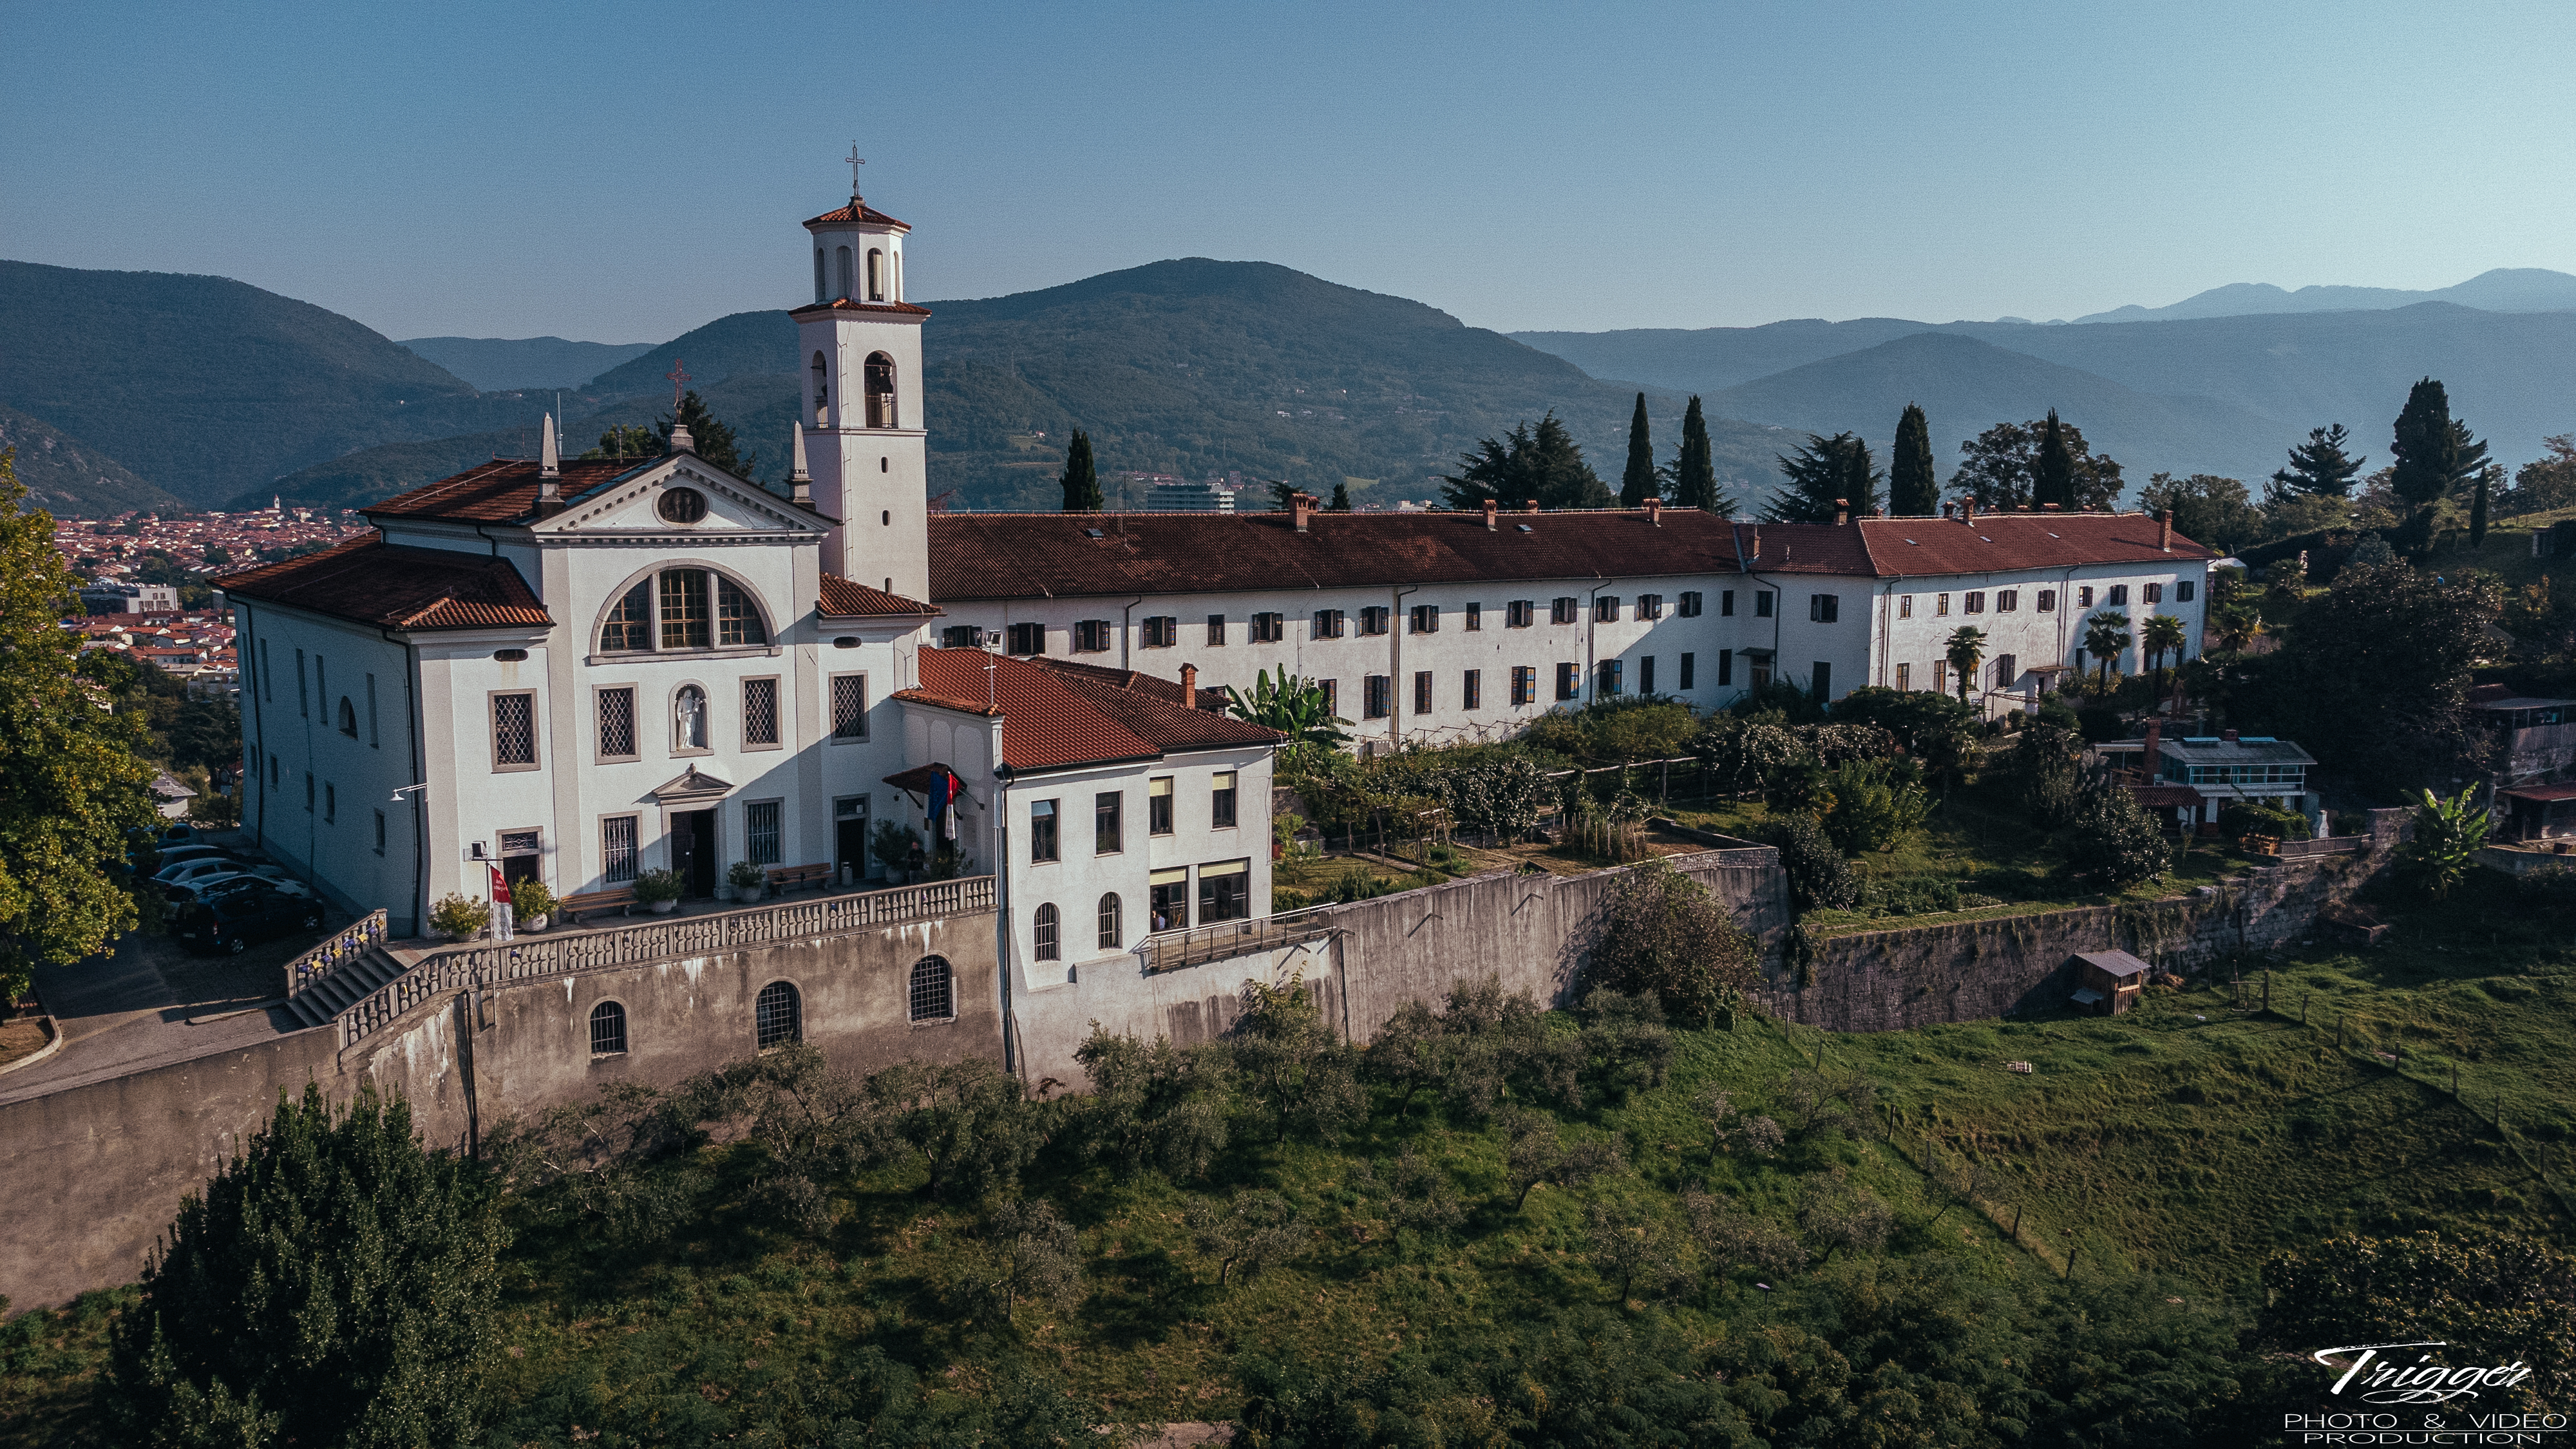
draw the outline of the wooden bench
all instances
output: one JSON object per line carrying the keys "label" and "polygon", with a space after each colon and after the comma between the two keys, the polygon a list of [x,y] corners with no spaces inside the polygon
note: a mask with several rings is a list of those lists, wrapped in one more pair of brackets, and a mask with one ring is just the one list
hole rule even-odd
{"label": "wooden bench", "polygon": [[618,908],[621,914],[628,914],[637,900],[634,888],[630,885],[598,892],[566,896],[559,901],[559,909],[571,925],[580,925],[584,915],[596,913],[613,907]]}
{"label": "wooden bench", "polygon": [[795,866],[774,866],[768,868],[766,874],[768,883],[772,889],[783,892],[790,889],[821,886],[830,883],[834,874],[834,867],[828,864],[808,864]]}

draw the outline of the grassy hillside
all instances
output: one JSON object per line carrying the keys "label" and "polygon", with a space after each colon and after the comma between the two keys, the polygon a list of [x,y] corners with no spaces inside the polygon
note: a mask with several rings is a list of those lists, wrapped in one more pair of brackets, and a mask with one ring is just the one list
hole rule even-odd
{"label": "grassy hillside", "polygon": [[[1615,485],[1636,388],[1593,380],[1568,363],[1414,302],[1338,286],[1273,265],[1189,260],[1155,264],[1046,290],[994,299],[935,302],[924,335],[932,494],[951,494],[954,507],[1053,509],[1064,442],[1075,427],[1091,431],[1103,474],[1129,470],[1198,476],[1228,470],[1329,490],[1347,477],[1416,499],[1474,442],[1553,408],[1569,421],[1597,468]],[[798,364],[794,326],[781,311],[732,314],[652,349],[593,380],[591,394],[666,400],[673,360],[683,361],[695,387],[723,383],[739,401],[718,413],[765,444],[795,416]],[[421,482],[426,458],[482,456],[464,445],[344,458],[300,473],[286,485],[302,500],[344,504],[400,475]],[[1770,481],[1774,455],[1796,441],[1782,430],[1718,421],[1711,425],[1720,478],[1751,494]],[[1678,444],[1682,400],[1659,393],[1650,400],[1661,456]]]}
{"label": "grassy hillside", "polygon": [[29,491],[27,505],[63,516],[107,516],[135,509],[154,509],[178,504],[175,496],[139,478],[115,460],[35,418],[0,405],[0,449],[15,449],[15,475]]}
{"label": "grassy hillside", "polygon": [[0,261],[0,400],[104,452],[142,479],[200,507],[264,488],[284,473],[367,446],[484,430],[517,421],[526,404],[516,397],[487,395],[349,318],[221,277],[83,270]]}
{"label": "grassy hillside", "polygon": [[[2533,917],[2501,877],[2481,872],[2448,905],[2384,902],[2398,929],[2373,950],[2304,949],[2236,963],[2114,1019],[2061,1014],[1853,1037],[1748,1019],[1732,1031],[1677,1031],[1667,1079],[1551,1109],[1567,1141],[1617,1141],[1629,1170],[1514,1201],[1500,1126],[1380,1089],[1367,1122],[1333,1142],[1271,1135],[1243,1117],[1203,1178],[1178,1182],[1089,1162],[1069,1126],[1022,1177],[1021,1193],[1048,1199],[1077,1230],[1083,1295],[1076,1305],[1024,1300],[1005,1324],[975,1288],[995,1260],[976,1204],[932,1200],[917,1162],[868,1171],[833,1189],[834,1226],[809,1238],[761,1208],[758,1150],[708,1153],[675,1224],[620,1243],[553,1191],[514,1199],[495,1443],[686,1432],[689,1440],[799,1423],[870,1348],[968,1390],[1009,1365],[1036,1367],[1120,1420],[1223,1420],[1240,1412],[1265,1359],[1390,1370],[1426,1417],[1534,1412],[1445,1387],[1501,1356],[1536,1366],[1550,1342],[1585,1342],[1625,1375],[1680,1356],[1772,1426],[1764,1441],[1930,1443],[2011,1442],[1994,1355],[2040,1379],[2067,1353],[2082,1365],[2036,1413],[2082,1418],[2086,1384],[2203,1373],[2202,1353],[2249,1381],[2263,1355],[2236,1337],[2261,1304],[2252,1277],[2267,1254],[2343,1231],[2498,1228],[2556,1240],[2571,1227],[2564,1193],[2576,1074],[2560,1045],[2576,985],[2567,921]],[[0,1444],[104,1444],[95,1369],[114,1294],[20,1320],[0,1342]],[[1248,1187],[1277,1191],[1307,1231],[1296,1257],[1252,1282],[1225,1284],[1186,1215]],[[1703,1184],[1802,1244],[1803,1266],[1710,1268],[1686,1230],[1684,1189]],[[1840,1182],[1888,1203],[1894,1229],[1878,1252],[1825,1254],[1800,1203]],[[1670,1235],[1683,1279],[1625,1293],[1594,1208]],[[1778,1153],[1715,1152],[1694,1103],[1711,1088],[1792,1128]],[[1821,1069],[1871,1079],[1877,1104],[1849,1126],[1802,1125],[1793,1074]],[[2155,1432],[2068,1434],[2045,1442],[2242,1445],[2272,1442],[2214,1412]],[[1879,1397],[1894,1438],[1824,1430],[1846,1374],[1852,1401],[1951,1384],[1959,1404]],[[1422,1227],[1388,1196],[1409,1158],[1429,1168],[1459,1212],[1452,1227]],[[2106,1325],[2139,1335],[2151,1356],[2121,1370]],[[1581,1377],[1559,1360],[1546,1381],[1571,1395]]]}

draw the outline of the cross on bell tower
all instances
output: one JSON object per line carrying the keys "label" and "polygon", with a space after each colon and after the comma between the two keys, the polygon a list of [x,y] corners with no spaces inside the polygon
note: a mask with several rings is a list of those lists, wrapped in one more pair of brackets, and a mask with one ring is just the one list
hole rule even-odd
{"label": "cross on bell tower", "polygon": [[858,199],[860,191],[859,173],[858,168],[867,163],[857,153],[856,143],[854,139],[851,149],[850,155],[844,159],[851,165],[853,173],[851,191],[854,202]]}

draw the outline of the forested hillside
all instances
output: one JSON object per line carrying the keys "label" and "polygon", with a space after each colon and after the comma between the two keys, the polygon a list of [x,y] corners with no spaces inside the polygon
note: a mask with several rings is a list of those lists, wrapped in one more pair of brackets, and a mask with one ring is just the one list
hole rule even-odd
{"label": "forested hillside", "polygon": [[99,450],[83,444],[42,421],[5,406],[0,406],[0,449],[15,449],[15,474],[28,491],[27,506],[61,515],[100,516],[135,509],[156,509],[177,502],[169,493],[148,483]]}

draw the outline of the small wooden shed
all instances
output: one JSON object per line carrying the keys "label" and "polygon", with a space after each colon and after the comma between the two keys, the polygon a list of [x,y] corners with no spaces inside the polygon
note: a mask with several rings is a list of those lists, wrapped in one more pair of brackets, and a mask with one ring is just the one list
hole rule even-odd
{"label": "small wooden shed", "polygon": [[2124,951],[2106,951],[2074,954],[2069,961],[2075,972],[2075,989],[2070,1000],[2078,1007],[2098,1015],[2115,1015],[2129,1010],[2141,993],[2151,971],[2147,963]]}

